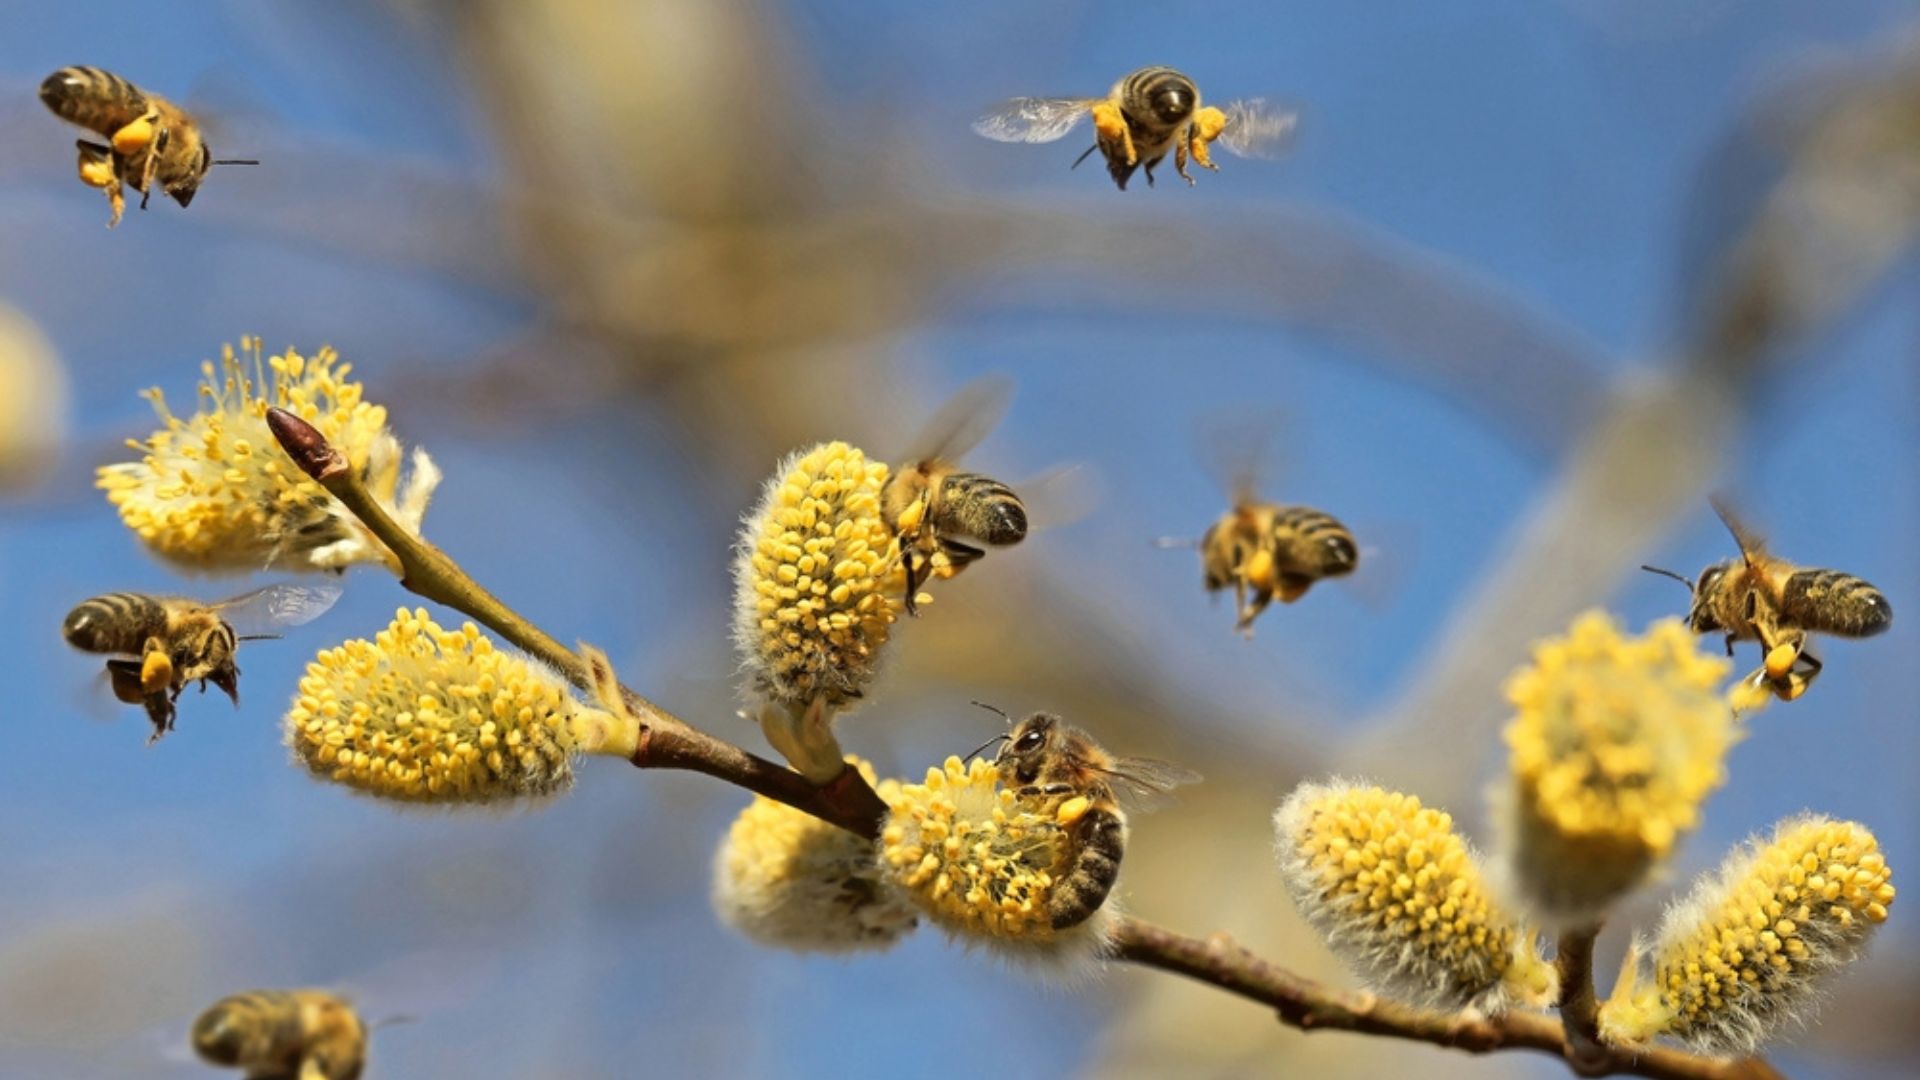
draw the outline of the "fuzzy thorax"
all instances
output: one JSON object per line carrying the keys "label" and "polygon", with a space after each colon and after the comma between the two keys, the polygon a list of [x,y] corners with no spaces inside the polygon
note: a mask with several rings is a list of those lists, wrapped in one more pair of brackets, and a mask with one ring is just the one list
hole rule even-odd
{"label": "fuzzy thorax", "polygon": [[1539,955],[1535,935],[1500,909],[1483,880],[1473,852],[1453,828],[1449,814],[1422,807],[1417,798],[1371,786],[1340,781],[1299,786],[1279,808],[1275,818],[1279,864],[1298,910],[1361,978],[1390,996],[1439,1008],[1458,1009],[1473,1006],[1490,1013],[1512,1005],[1541,1006],[1555,1000],[1558,984],[1553,966]]}
{"label": "fuzzy thorax", "polygon": [[358,639],[320,652],[308,667],[285,719],[285,737],[295,756],[314,775],[381,798],[418,803],[479,804],[556,794],[570,786],[575,753],[629,754],[636,735],[630,724],[609,712],[580,703],[557,673],[513,653],[500,651],[469,622],[457,630],[442,630],[423,610],[400,609],[391,625],[371,640]]}
{"label": "fuzzy thorax", "polygon": [[223,346],[221,362],[204,364],[197,409],[187,418],[174,414],[157,388],[146,392],[163,425],[144,441],[129,443],[142,460],[101,467],[96,480],[124,521],[154,553],[182,566],[211,571],[328,570],[364,562],[381,562],[398,571],[397,561],[357,519],[285,456],[267,427],[266,408],[283,407],[315,426],[359,474],[376,500],[407,530],[417,534],[440,473],[425,452],[416,449],[403,483],[401,445],[387,429],[386,409],[363,400],[361,384],[347,378],[350,368],[328,347],[310,358],[293,351],[265,358],[258,338],[242,338],[242,354]]}
{"label": "fuzzy thorax", "polygon": [[1096,957],[1106,950],[1115,913],[1110,902],[1084,922],[1061,931],[1051,925],[1048,908],[1054,887],[1069,868],[1073,853],[1064,818],[1084,806],[1084,800],[1069,800],[1056,806],[1025,803],[1000,784],[998,768],[981,758],[967,764],[952,756],[939,768],[929,769],[923,783],[900,785],[896,791],[883,793],[891,808],[880,841],[880,864],[893,883],[936,924],[966,943],[988,945],[1013,958],[1029,958],[1053,964]]}
{"label": "fuzzy thorax", "polygon": [[[917,914],[882,873],[872,842],[777,801],[758,795],[734,821],[715,858],[712,900],[721,919],[747,937],[766,945],[806,952],[845,952],[889,947],[916,927]],[[884,800],[896,794],[899,784],[889,780],[875,785]],[[876,774],[867,762],[849,758],[871,785]]]}
{"label": "fuzzy thorax", "polygon": [[[1631,1046],[1665,1034],[1708,1053],[1750,1053],[1786,1026],[1809,1015],[1817,1004],[1822,980],[1860,955],[1869,936],[1886,918],[1895,893],[1888,866],[1872,833],[1860,824],[1807,815],[1780,823],[1769,840],[1755,839],[1734,852],[1716,873],[1704,877],[1686,898],[1669,907],[1653,945],[1636,944],[1614,993],[1600,1010],[1601,1035],[1607,1042]],[[1651,980],[1643,978],[1642,955],[1651,956]]]}
{"label": "fuzzy thorax", "polygon": [[905,582],[897,542],[884,521],[880,504],[889,469],[845,443],[831,441],[783,460],[746,523],[736,554],[734,636],[746,685],[770,741],[794,766],[816,780],[829,779],[841,769],[842,756],[830,730],[834,715],[848,708],[872,685],[881,651],[900,612]]}
{"label": "fuzzy thorax", "polygon": [[1559,927],[1595,922],[1615,899],[1642,883],[1671,856],[1680,839],[1699,823],[1703,801],[1724,781],[1724,760],[1740,731],[1724,685],[1731,671],[1727,660],[1705,654],[1679,619],[1661,620],[1639,637],[1625,636],[1605,613],[1590,612],[1575,620],[1567,635],[1537,644],[1532,663],[1510,678],[1506,692],[1516,712],[1504,735],[1510,751],[1508,779],[1495,791],[1495,816],[1500,826],[1503,869],[1515,894],[1544,922]]}

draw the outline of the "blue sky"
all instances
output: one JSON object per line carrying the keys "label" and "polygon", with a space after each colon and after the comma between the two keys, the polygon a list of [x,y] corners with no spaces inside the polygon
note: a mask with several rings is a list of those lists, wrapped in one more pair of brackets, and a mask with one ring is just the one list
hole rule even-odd
{"label": "blue sky", "polygon": [[[620,1075],[607,1063],[644,1055],[666,1071],[826,1077],[848,1056],[878,1072],[928,1072],[926,1029],[995,1032],[1039,1075],[1083,1064],[1107,1001],[1031,985],[926,934],[886,957],[840,963],[765,954],[715,927],[703,899],[710,845],[740,800],[693,776],[597,782],[617,766],[590,761],[580,791],[536,813],[471,817],[393,811],[308,782],[286,767],[275,721],[310,649],[377,629],[408,595],[369,571],[313,630],[246,652],[240,711],[213,697],[184,699],[180,732],[150,749],[137,715],[97,723],[88,697],[97,662],[65,649],[55,628],[75,601],[112,588],[240,592],[248,582],[183,582],[141,554],[100,497],[76,489],[0,507],[0,650],[13,677],[3,713],[14,764],[0,788],[0,996],[40,963],[91,974],[130,998],[122,1031],[64,1034],[0,1003],[0,1076],[119,1076],[135,1068],[113,1057],[150,1027],[240,985],[364,980],[378,956],[465,954],[445,980],[474,986],[448,1003],[394,1005],[440,1018],[381,1033],[378,1076]],[[1701,159],[1753,96],[1812,62],[1882,48],[1909,31],[1910,3],[1514,2],[1451,4],[966,5],[786,4],[765,9],[822,111],[885,116],[918,156],[917,174],[960,195],[1069,200],[1115,222],[1323,211],[1418,248],[1564,328],[1611,375],[1659,365],[1680,319],[1681,245]],[[1105,476],[1109,499],[1088,519],[1020,556],[1108,571],[1117,603],[1154,602],[1167,646],[1204,652],[1192,677],[1304,692],[1327,706],[1308,734],[1326,740],[1392,699],[1516,521],[1555,477],[1554,455],[1510,442],[1459,402],[1348,342],[1271,319],[1121,316],[1009,274],[943,298],[899,348],[929,408],[978,373],[1016,372],[1021,396],[979,460],[1011,477],[1082,460]],[[200,361],[244,331],[307,350],[335,343],[381,400],[382,382],[445,375],[538,318],[527,299],[325,248],[198,224],[203,205],[224,196],[271,201],[273,178],[215,174],[190,211],[161,205],[106,233],[102,200],[71,181],[71,136],[30,98],[39,78],[65,63],[97,63],[165,92],[212,84],[276,132],[490,177],[494,155],[449,51],[377,4],[337,4],[326,17],[282,3],[110,5],[19,0],[0,35],[1,120],[17,159],[0,171],[0,298],[40,321],[73,380],[71,478],[110,442],[146,431],[145,385],[185,402]],[[724,587],[729,509],[674,520],[690,451],[646,405],[524,425],[494,439],[447,415],[395,423],[447,470],[427,531],[533,617],[630,658],[625,673],[711,695],[728,671],[720,612],[686,617],[687,636],[659,635]],[[1760,386],[1725,478],[1783,554],[1868,575],[1906,612],[1920,591],[1915,277],[1909,261],[1781,377]],[[1831,643],[1817,693],[1773,714],[1737,755],[1688,865],[1805,806],[1874,824],[1896,870],[1920,863],[1912,619],[1868,644]],[[1280,484],[1373,530],[1393,583],[1384,601],[1341,588],[1315,594],[1312,624],[1274,618],[1243,648],[1199,593],[1191,557],[1149,549],[1150,537],[1199,532],[1221,501],[1193,446],[1196,425],[1249,402],[1283,410]],[[1224,160],[1222,172],[1118,195],[1096,169],[1066,170],[1080,145],[1004,146],[973,138],[966,123],[984,102],[1019,94],[1092,94],[1146,62],[1184,68],[1214,97],[1271,96],[1303,110],[1298,147],[1276,163]],[[1691,573],[1728,550],[1705,505],[1647,559]],[[1646,576],[1603,600],[1635,625],[1681,606],[1676,585]],[[638,476],[594,458],[633,423],[661,425]],[[1792,1075],[1895,1076],[1898,1062],[1802,1058],[1781,1057]],[[1920,946],[1896,906],[1876,977],[1895,981]],[[929,760],[946,748],[925,729],[903,736],[901,750]],[[579,473],[631,483],[612,507]],[[530,521],[549,557],[526,557]]]}

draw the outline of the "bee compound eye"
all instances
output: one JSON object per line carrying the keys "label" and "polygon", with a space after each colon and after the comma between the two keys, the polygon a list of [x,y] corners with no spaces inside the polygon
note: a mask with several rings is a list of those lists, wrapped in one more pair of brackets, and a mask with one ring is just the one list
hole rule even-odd
{"label": "bee compound eye", "polygon": [[1016,743],[1014,748],[1016,752],[1026,753],[1037,750],[1043,745],[1044,737],[1039,731],[1030,731],[1023,735]]}

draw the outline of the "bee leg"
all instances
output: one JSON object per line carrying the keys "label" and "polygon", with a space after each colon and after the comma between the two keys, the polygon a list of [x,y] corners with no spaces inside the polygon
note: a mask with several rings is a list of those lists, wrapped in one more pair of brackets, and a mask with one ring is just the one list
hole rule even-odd
{"label": "bee leg", "polygon": [[1187,165],[1192,129],[1190,125],[1175,142],[1174,154],[1176,173],[1191,186],[1196,186],[1196,180],[1187,172]]}
{"label": "bee leg", "polygon": [[1735,637],[1731,634],[1726,635],[1724,643],[1726,655],[1731,658],[1735,655],[1734,650]]}
{"label": "bee leg", "polygon": [[141,676],[141,663],[132,660],[117,659],[106,661],[106,669],[115,698],[122,703],[139,704],[146,700],[147,695]]}
{"label": "bee leg", "polygon": [[1016,790],[1016,796],[1024,797],[1057,796],[1071,794],[1074,789],[1069,785],[1060,781],[1043,785],[1026,785]]}
{"label": "bee leg", "polygon": [[905,596],[904,606],[909,616],[918,616],[917,595],[921,586],[925,580],[925,569],[917,550],[909,548],[904,556]]}
{"label": "bee leg", "polygon": [[[1209,134],[1210,125],[1201,123],[1199,119],[1189,127],[1189,146],[1192,159],[1196,164],[1211,171],[1219,171],[1219,166],[1212,161],[1210,155],[1210,143],[1224,128],[1224,116],[1221,114],[1218,127],[1213,127]],[[1202,113],[1219,113],[1217,109],[1202,109]]]}
{"label": "bee leg", "polygon": [[1810,653],[1802,650],[1794,658],[1792,666],[1778,677],[1769,677],[1769,682],[1777,699],[1792,702],[1804,694],[1823,667],[1823,663]]}
{"label": "bee leg", "polygon": [[940,576],[948,578],[955,576],[968,565],[984,556],[984,550],[946,538],[941,538],[937,541],[941,552],[947,563],[946,572]]}
{"label": "bee leg", "polygon": [[158,693],[172,686],[175,672],[171,656],[158,638],[148,638],[140,666],[140,677],[143,690],[149,694]]}
{"label": "bee leg", "polygon": [[1273,595],[1270,589],[1263,587],[1254,587],[1251,601],[1244,605],[1241,609],[1236,629],[1249,639],[1253,636],[1253,623],[1270,603]]}
{"label": "bee leg", "polygon": [[1116,104],[1110,101],[1102,101],[1091,107],[1090,111],[1094,124],[1098,144],[1103,148],[1112,147],[1107,156],[1111,158],[1117,154],[1128,166],[1137,164],[1138,159],[1131,137],[1130,128],[1124,115]]}
{"label": "bee leg", "polygon": [[176,710],[172,699],[165,692],[147,695],[144,701],[145,708],[154,729],[146,742],[151,745],[173,729]]}

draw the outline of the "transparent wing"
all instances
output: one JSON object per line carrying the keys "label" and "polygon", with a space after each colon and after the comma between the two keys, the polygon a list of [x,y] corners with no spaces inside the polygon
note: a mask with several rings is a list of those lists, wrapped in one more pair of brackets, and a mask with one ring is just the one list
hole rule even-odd
{"label": "transparent wing", "polygon": [[974,122],[971,128],[979,135],[1001,142],[1044,143],[1060,139],[1078,125],[1100,99],[1020,97],[1003,102]]}
{"label": "transparent wing", "polygon": [[1004,376],[986,376],[964,387],[937,412],[913,441],[910,452],[902,459],[909,462],[919,462],[934,459],[953,461],[977,444],[998,424],[1010,404],[1014,385],[1011,378]]}
{"label": "transparent wing", "polygon": [[1750,561],[1757,561],[1766,555],[1766,543],[1763,537],[1745,524],[1732,509],[1730,503],[1723,495],[1715,494],[1709,500],[1714,510],[1736,540],[1744,556]]}
{"label": "transparent wing", "polygon": [[1200,452],[1208,471],[1225,490],[1236,505],[1257,501],[1262,482],[1272,470],[1271,457],[1275,436],[1285,421],[1286,413],[1277,406],[1238,411],[1203,422],[1199,431]]}
{"label": "transparent wing", "polygon": [[1199,782],[1202,778],[1197,772],[1168,762],[1146,758],[1116,757],[1110,765],[1099,769],[1112,783],[1116,794],[1127,808],[1144,812],[1165,804],[1177,786]]}
{"label": "transparent wing", "polygon": [[1101,499],[1103,486],[1096,470],[1091,466],[1077,463],[1053,467],[1036,476],[1012,485],[1026,509],[1030,528],[1034,530],[1058,528],[1074,523],[1090,515]]}
{"label": "transparent wing", "polygon": [[282,585],[264,587],[213,605],[238,635],[245,636],[268,633],[281,628],[305,624],[325,613],[340,597],[342,588],[331,585]]}
{"label": "transparent wing", "polygon": [[1265,100],[1256,98],[1232,102],[1223,108],[1228,124],[1216,142],[1234,155],[1245,158],[1271,158],[1283,150],[1297,127],[1299,113],[1272,107]]}

